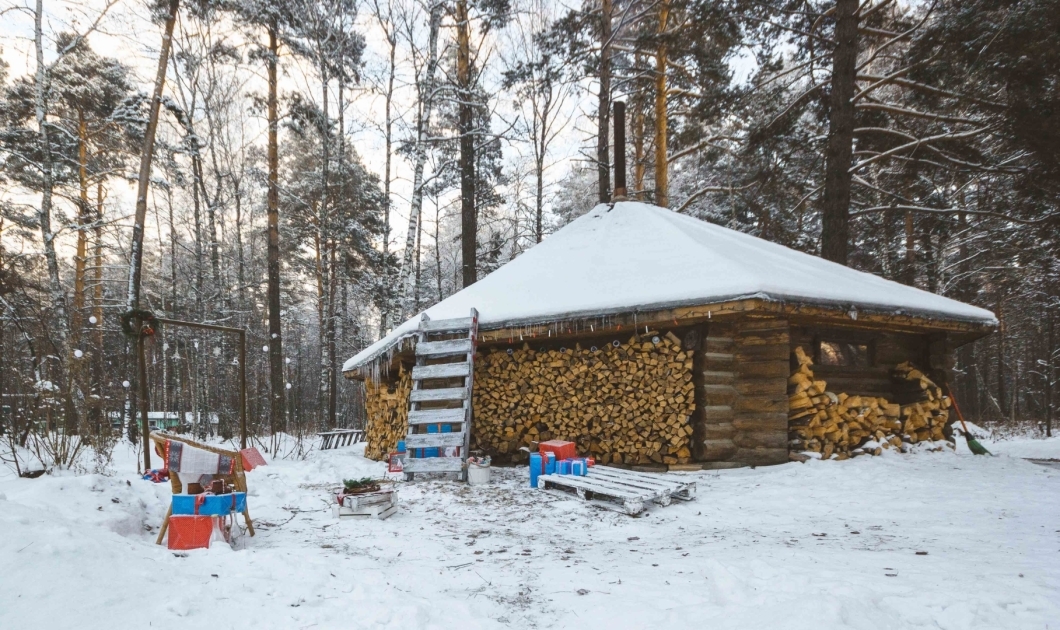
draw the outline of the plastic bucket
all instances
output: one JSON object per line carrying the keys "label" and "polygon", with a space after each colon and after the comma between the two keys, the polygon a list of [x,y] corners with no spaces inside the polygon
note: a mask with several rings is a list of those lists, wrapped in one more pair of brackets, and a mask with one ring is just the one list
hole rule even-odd
{"label": "plastic bucket", "polygon": [[543,471],[543,461],[541,455],[537,453],[532,453],[529,457],[529,467],[530,487],[534,488],[538,488],[538,477]]}
{"label": "plastic bucket", "polygon": [[468,465],[468,483],[471,485],[487,485],[490,481],[490,465],[480,465],[469,462]]}

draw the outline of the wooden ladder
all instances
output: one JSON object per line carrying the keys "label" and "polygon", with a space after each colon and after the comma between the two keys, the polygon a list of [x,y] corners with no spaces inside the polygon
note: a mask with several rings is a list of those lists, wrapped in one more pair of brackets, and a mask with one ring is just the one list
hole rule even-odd
{"label": "wooden ladder", "polygon": [[[470,317],[442,320],[432,320],[424,313],[419,325],[416,347],[416,363],[412,371],[412,390],[410,394],[407,435],[405,441],[407,454],[403,469],[407,480],[411,481],[416,473],[457,472],[465,482],[467,475],[465,464],[470,443],[474,365],[478,328],[478,311],[471,308]],[[463,386],[452,387],[448,380],[461,379]],[[433,341],[432,336],[444,337]],[[463,332],[466,336],[453,338]]]}

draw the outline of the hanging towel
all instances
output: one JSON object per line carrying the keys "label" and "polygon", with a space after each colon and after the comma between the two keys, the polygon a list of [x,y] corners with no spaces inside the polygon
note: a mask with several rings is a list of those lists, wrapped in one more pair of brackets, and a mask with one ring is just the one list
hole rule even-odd
{"label": "hanging towel", "polygon": [[232,457],[215,453],[194,447],[178,441],[167,440],[166,447],[167,455],[166,459],[169,470],[191,478],[197,478],[203,475],[232,474],[234,467],[234,461]]}

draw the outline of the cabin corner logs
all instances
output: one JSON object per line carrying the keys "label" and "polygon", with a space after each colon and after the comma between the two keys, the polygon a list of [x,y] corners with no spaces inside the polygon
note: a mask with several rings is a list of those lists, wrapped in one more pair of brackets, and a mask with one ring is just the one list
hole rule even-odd
{"label": "cabin corner logs", "polygon": [[[789,462],[789,452],[811,451],[841,458],[927,440],[950,439],[949,400],[941,392],[953,360],[945,335],[819,329],[773,317],[725,321],[619,338],[580,339],[534,347],[528,343],[481,348],[476,359],[472,447],[505,460],[535,440],[565,439],[577,442],[581,451],[609,464],[703,464],[707,469]],[[405,436],[410,382],[408,371],[400,367],[390,382],[366,383],[366,456],[381,459]],[[860,341],[872,352],[869,365],[850,367],[822,365],[817,359],[822,338]]]}

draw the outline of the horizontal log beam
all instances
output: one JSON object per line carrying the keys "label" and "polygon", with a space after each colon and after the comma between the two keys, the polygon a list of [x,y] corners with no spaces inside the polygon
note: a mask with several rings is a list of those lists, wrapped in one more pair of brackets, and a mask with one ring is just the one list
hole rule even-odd
{"label": "horizontal log beam", "polygon": [[782,464],[788,462],[788,450],[786,447],[782,448],[773,448],[759,447],[757,448],[738,448],[732,457],[732,461],[740,462],[750,465],[769,465]]}

